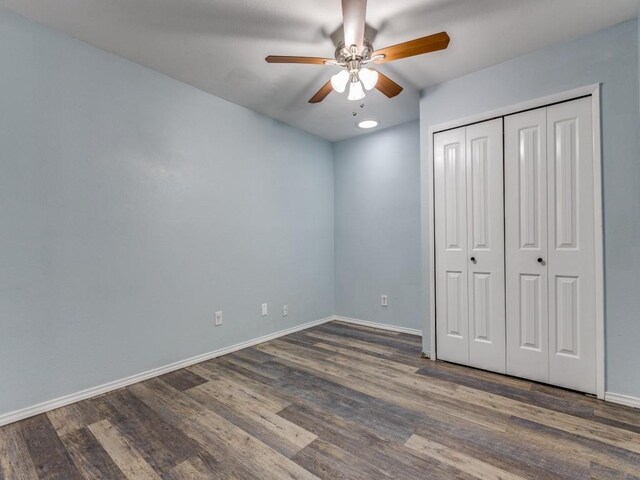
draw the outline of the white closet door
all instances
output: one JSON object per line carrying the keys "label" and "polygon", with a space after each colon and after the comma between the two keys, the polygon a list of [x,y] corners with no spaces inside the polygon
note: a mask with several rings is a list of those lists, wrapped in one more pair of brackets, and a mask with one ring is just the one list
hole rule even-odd
{"label": "white closet door", "polygon": [[505,190],[506,290],[507,374],[545,382],[549,381],[547,265],[547,133],[546,108],[505,117]]}
{"label": "white closet door", "polygon": [[547,108],[548,168],[549,207],[548,212],[548,247],[550,377],[549,381],[553,384],[592,393],[596,392],[595,278],[595,253],[593,140],[591,98],[585,98]]}
{"label": "white closet door", "polygon": [[467,216],[465,143],[465,128],[434,134],[435,237],[437,340],[438,357],[444,360],[465,364],[469,363],[467,272],[468,267],[467,244]]}
{"label": "white closet door", "polygon": [[505,293],[504,270],[504,213],[503,190],[503,148],[502,119],[495,120],[466,127],[467,205],[468,284],[469,320],[469,365],[505,374]]}

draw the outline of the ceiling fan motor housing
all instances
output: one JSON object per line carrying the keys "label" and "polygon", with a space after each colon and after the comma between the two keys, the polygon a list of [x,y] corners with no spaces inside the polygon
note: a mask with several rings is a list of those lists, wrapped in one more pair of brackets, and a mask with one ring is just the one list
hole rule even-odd
{"label": "ceiling fan motor housing", "polygon": [[370,41],[364,38],[363,44],[363,48],[361,52],[358,52],[356,46],[346,47],[344,41],[339,42],[335,51],[335,58],[337,63],[341,65],[350,67],[352,66],[351,62],[357,62],[359,66],[362,62],[366,62],[370,60],[373,51],[373,47]]}

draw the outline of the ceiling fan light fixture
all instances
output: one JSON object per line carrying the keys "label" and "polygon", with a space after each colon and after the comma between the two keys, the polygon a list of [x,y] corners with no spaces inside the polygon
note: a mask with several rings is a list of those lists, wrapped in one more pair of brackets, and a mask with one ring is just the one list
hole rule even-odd
{"label": "ceiling fan light fixture", "polygon": [[343,93],[349,80],[350,76],[349,72],[347,70],[343,70],[336,74],[331,77],[331,84],[334,90],[339,93]]}
{"label": "ceiling fan light fixture", "polygon": [[374,70],[366,68],[362,68],[359,72],[359,77],[363,85],[366,90],[371,90],[376,86],[378,79],[378,72]]}
{"label": "ceiling fan light fixture", "polygon": [[356,101],[365,98],[365,93],[363,89],[362,83],[356,79],[355,81],[351,81],[350,86],[348,97],[348,100]]}

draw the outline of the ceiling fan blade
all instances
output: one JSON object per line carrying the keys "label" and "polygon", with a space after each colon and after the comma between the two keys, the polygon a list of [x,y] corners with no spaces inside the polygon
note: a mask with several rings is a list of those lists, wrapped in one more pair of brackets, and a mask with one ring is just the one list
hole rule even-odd
{"label": "ceiling fan blade", "polygon": [[374,62],[379,64],[436,51],[446,49],[451,39],[446,32],[441,32],[436,34],[416,39],[378,50],[373,53],[372,56],[379,55],[384,55],[385,57]]}
{"label": "ceiling fan blade", "polygon": [[328,81],[309,101],[309,103],[318,103],[325,99],[331,92],[333,89],[332,84],[331,86],[331,81]]}
{"label": "ceiling fan blade", "polygon": [[352,45],[357,45],[359,53],[363,50],[364,40],[366,16],[366,10],[367,0],[342,0],[344,38],[345,46],[347,49]]}
{"label": "ceiling fan blade", "polygon": [[270,55],[265,58],[266,63],[276,63],[299,64],[316,64],[323,65],[327,62],[335,62],[335,60],[328,58],[310,57],[288,56],[276,56]]}
{"label": "ceiling fan blade", "polygon": [[376,90],[377,89],[389,98],[392,98],[398,95],[404,88],[383,74],[378,70],[378,80],[375,86]]}

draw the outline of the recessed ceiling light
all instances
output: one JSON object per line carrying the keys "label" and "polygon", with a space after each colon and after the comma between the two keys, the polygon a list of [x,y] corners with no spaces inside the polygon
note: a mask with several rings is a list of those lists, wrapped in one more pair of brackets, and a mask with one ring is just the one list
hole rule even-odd
{"label": "recessed ceiling light", "polygon": [[378,121],[374,120],[364,120],[359,122],[358,121],[357,127],[363,129],[370,129],[375,127],[378,125]]}

